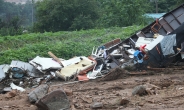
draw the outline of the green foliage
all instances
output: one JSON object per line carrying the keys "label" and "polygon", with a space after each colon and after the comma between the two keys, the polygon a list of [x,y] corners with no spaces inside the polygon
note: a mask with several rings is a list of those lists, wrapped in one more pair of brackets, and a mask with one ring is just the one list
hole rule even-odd
{"label": "green foliage", "polygon": [[103,10],[101,12],[102,15],[100,19],[99,20],[99,24],[106,27],[117,26],[130,26],[136,24],[140,24],[144,23],[144,17],[142,16],[148,8],[147,9],[148,5],[149,2],[146,0],[101,0],[100,3],[101,3],[101,7]]}
{"label": "green foliage", "polygon": [[184,0],[177,0],[177,2],[176,7],[182,4],[184,4]]}
{"label": "green foliage", "polygon": [[[155,13],[156,3],[149,0],[39,0],[39,2],[34,2],[34,0],[28,0],[26,4],[19,4],[4,2],[4,0],[0,0],[0,36],[22,34],[22,29],[27,30],[30,32],[49,32],[66,31],[81,30],[97,28],[107,28],[115,26],[123,27],[133,25],[138,25],[146,23],[147,19],[142,16],[146,13]],[[151,0],[154,1],[158,1],[158,12],[161,13],[170,11],[183,2],[183,0]],[[36,13],[37,18],[34,17]]]}
{"label": "green foliage", "polygon": [[97,29],[85,30],[69,32],[70,31],[62,31],[54,33],[50,32],[40,33],[36,33],[26,34],[15,36],[10,36],[0,37],[0,51],[1,49],[0,56],[1,54],[0,60],[0,64],[4,64],[8,63],[8,64],[13,60],[27,61],[28,59],[36,57],[38,55],[44,57],[49,57],[47,53],[48,51],[52,51],[54,54],[60,58],[68,59],[73,57],[75,56],[79,56],[81,55],[86,56],[90,55],[93,47],[96,46],[96,47],[101,45],[107,42],[117,38],[125,39],[126,38],[133,34],[135,31],[139,30],[144,26],[131,26],[129,27],[125,27],[123,28],[119,27],[115,27],[104,29]]}
{"label": "green foliage", "polygon": [[11,35],[12,36],[22,34],[22,29],[19,24],[19,20],[20,21],[18,17],[16,17],[12,18],[9,22],[2,22],[0,21],[2,24],[0,26],[0,35],[3,36]]}
{"label": "green foliage", "polygon": [[97,2],[94,0],[44,0],[36,3],[37,12],[36,17],[37,15],[37,21],[34,26],[34,30],[38,32],[43,32],[47,31],[47,32],[51,31],[54,32],[64,30],[72,30],[89,29],[95,26],[94,24],[95,22],[98,18],[98,11]]}
{"label": "green foliage", "polygon": [[29,1],[25,4],[17,4],[13,3],[5,2],[2,0],[0,0],[0,34],[1,36],[12,35],[12,36],[15,35],[22,34],[22,31],[23,27],[27,27],[29,26],[31,22],[30,23],[32,16],[31,17],[32,13],[31,7],[32,5]]}
{"label": "green foliage", "polygon": [[184,0],[151,0],[154,1],[149,3],[150,5],[149,6],[149,10],[147,10],[147,13],[156,13],[156,5],[155,1],[157,1],[158,7],[158,13],[166,13],[172,10],[183,3],[184,3]]}

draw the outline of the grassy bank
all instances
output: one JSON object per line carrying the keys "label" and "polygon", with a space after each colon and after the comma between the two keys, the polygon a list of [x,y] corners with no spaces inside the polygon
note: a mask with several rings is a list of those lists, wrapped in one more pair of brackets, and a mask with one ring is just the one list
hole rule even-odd
{"label": "grassy bank", "polygon": [[91,54],[92,49],[94,46],[98,46],[116,38],[120,38],[123,40],[142,28],[142,26],[131,26],[124,28],[120,27],[116,27],[105,29],[96,29],[86,30],[67,32],[69,31],[63,31],[54,33],[50,32],[40,33],[33,33],[16,36],[10,36],[0,37],[0,64],[4,64],[8,63],[8,64],[13,60],[27,61],[29,59],[36,57],[36,56],[49,57],[47,53],[48,51],[52,51],[54,54],[60,58],[68,59],[74,56],[78,56],[80,55],[87,56]]}

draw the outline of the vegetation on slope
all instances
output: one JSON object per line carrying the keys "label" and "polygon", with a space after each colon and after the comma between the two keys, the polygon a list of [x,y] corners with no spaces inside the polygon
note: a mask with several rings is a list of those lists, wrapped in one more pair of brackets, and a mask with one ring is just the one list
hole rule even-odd
{"label": "vegetation on slope", "polygon": [[96,46],[96,47],[103,44],[116,38],[121,38],[122,40],[128,37],[138,30],[139,30],[144,26],[132,26],[128,27],[123,27],[125,28],[119,27],[115,27],[104,29],[93,29],[89,30],[73,31],[62,31],[54,33],[50,32],[40,33],[34,33],[15,36],[10,36],[0,37],[0,50],[1,48],[0,56],[1,54],[0,60],[0,64],[4,64],[8,63],[8,64],[13,60],[28,61],[28,59],[31,59],[37,56],[37,55],[43,57],[49,57],[47,53],[48,51],[52,51],[54,54],[60,58],[68,59],[75,56],[86,56],[90,55],[93,47]]}

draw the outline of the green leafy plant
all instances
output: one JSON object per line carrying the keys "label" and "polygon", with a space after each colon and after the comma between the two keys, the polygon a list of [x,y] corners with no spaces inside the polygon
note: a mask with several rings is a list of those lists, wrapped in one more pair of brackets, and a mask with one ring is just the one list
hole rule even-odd
{"label": "green leafy plant", "polygon": [[31,59],[37,56],[48,57],[49,57],[47,53],[49,51],[53,52],[54,54],[60,58],[68,59],[73,57],[76,56],[89,56],[91,53],[93,47],[96,46],[96,47],[117,38],[121,38],[122,40],[128,37],[134,33],[135,31],[139,30],[144,26],[130,26],[128,27],[115,27],[104,29],[93,29],[89,30],[73,31],[62,31],[54,33],[50,32],[40,33],[36,33],[26,34],[14,36],[10,36],[0,37],[0,64],[4,64],[8,63],[8,64],[13,60],[28,61],[28,59]]}

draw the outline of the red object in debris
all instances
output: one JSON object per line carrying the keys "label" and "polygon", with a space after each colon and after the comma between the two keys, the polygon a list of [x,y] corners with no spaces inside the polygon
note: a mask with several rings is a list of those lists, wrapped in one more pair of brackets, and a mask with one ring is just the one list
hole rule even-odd
{"label": "red object in debris", "polygon": [[86,74],[82,74],[84,75],[79,75],[77,76],[79,81],[88,81],[89,79]]}
{"label": "red object in debris", "polygon": [[141,46],[143,45],[140,46],[140,51],[144,54],[146,54],[145,50],[146,44],[145,45]]}

